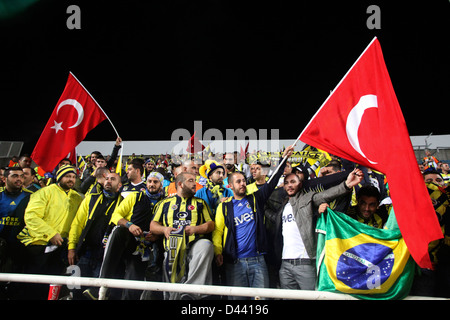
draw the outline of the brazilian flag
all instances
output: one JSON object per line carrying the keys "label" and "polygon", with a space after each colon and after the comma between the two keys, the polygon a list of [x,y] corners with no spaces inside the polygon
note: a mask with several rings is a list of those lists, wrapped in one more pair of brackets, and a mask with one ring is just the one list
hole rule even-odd
{"label": "brazilian flag", "polygon": [[416,264],[411,257],[396,223],[393,210],[388,221],[389,229],[378,229],[364,224],[342,213],[329,210],[318,218],[316,230],[318,234],[317,263],[318,277],[317,290],[350,294],[360,299],[402,299],[408,296],[412,285]]}

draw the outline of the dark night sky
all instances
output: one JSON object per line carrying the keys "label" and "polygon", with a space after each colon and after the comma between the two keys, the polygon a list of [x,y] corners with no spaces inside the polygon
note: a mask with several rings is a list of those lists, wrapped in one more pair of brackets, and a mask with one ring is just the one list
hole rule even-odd
{"label": "dark night sky", "polygon": [[[449,92],[449,74],[450,4],[448,0],[414,1],[277,1],[78,1],[42,0],[14,17],[0,21],[1,64],[0,79],[0,93],[2,109],[1,141],[16,140],[25,142],[24,152],[31,152],[60,96],[70,71],[83,83],[105,111],[124,140],[170,140],[171,131],[184,127],[193,133],[194,120],[203,120],[203,129],[264,129],[279,128],[282,140],[296,137],[375,35],[379,39],[390,76],[411,135],[449,134],[448,117],[449,104],[443,99]],[[86,140],[114,140],[116,135],[106,120],[87,135]],[[67,7],[75,3],[81,8],[81,30],[70,30],[66,27]],[[381,10],[381,30],[369,30],[365,24],[369,16],[365,9],[372,4],[378,4]]]}

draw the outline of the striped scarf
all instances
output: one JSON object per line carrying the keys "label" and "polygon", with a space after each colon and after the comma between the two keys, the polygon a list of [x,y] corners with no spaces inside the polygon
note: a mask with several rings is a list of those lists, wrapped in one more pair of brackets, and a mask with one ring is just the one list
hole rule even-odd
{"label": "striped scarf", "polygon": [[222,183],[221,185],[215,184],[208,179],[206,183],[206,186],[208,189],[212,194],[214,199],[216,199],[216,203],[221,200],[224,196],[223,193],[225,188],[224,187]]}
{"label": "striped scarf", "polygon": [[185,237],[184,226],[171,233],[169,237],[169,250],[167,251],[166,262],[166,271],[168,280],[172,283],[181,283],[183,279],[186,274],[186,241]]}

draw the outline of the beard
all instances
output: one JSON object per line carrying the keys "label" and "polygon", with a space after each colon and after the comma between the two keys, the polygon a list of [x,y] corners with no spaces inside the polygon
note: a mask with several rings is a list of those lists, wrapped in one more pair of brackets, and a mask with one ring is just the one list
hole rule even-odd
{"label": "beard", "polygon": [[162,191],[161,188],[153,187],[149,188],[148,189],[149,193],[152,194],[157,194],[161,192]]}
{"label": "beard", "polygon": [[20,182],[12,183],[7,182],[6,184],[6,188],[9,192],[14,193],[16,193],[22,190],[23,185],[24,184]]}
{"label": "beard", "polygon": [[233,189],[234,194],[238,196],[242,197],[246,195],[246,187],[239,187],[241,188]]}
{"label": "beard", "polygon": [[186,198],[190,198],[194,196],[195,195],[195,191],[188,187],[189,186],[183,185],[182,188],[181,194]]}
{"label": "beard", "polygon": [[59,184],[61,188],[67,191],[73,188],[74,186],[74,182],[70,181],[66,182],[60,181]]}

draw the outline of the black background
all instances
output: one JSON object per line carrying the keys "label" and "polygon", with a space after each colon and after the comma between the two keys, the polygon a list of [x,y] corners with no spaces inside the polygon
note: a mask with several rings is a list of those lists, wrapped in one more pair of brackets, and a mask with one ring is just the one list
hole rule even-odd
{"label": "black background", "polygon": [[[194,120],[203,120],[203,131],[209,128],[280,129],[280,139],[295,139],[354,62],[375,36],[379,39],[390,76],[407,124],[410,135],[450,134],[448,122],[449,62],[449,39],[450,5],[448,0],[424,1],[265,1],[102,1],[98,0],[82,1],[40,0],[25,10],[0,22],[1,63],[0,80],[0,96],[2,108],[1,141],[25,141],[23,152],[31,153],[63,90],[70,70],[78,78],[105,111],[124,140],[170,140],[172,131],[183,127],[193,133]],[[115,133],[107,120],[88,134],[86,140],[115,140]],[[67,6],[77,4],[81,11],[81,30],[69,30],[66,25],[68,17]],[[369,30],[365,22],[372,15],[365,11],[373,3],[381,8],[381,30]]]}

